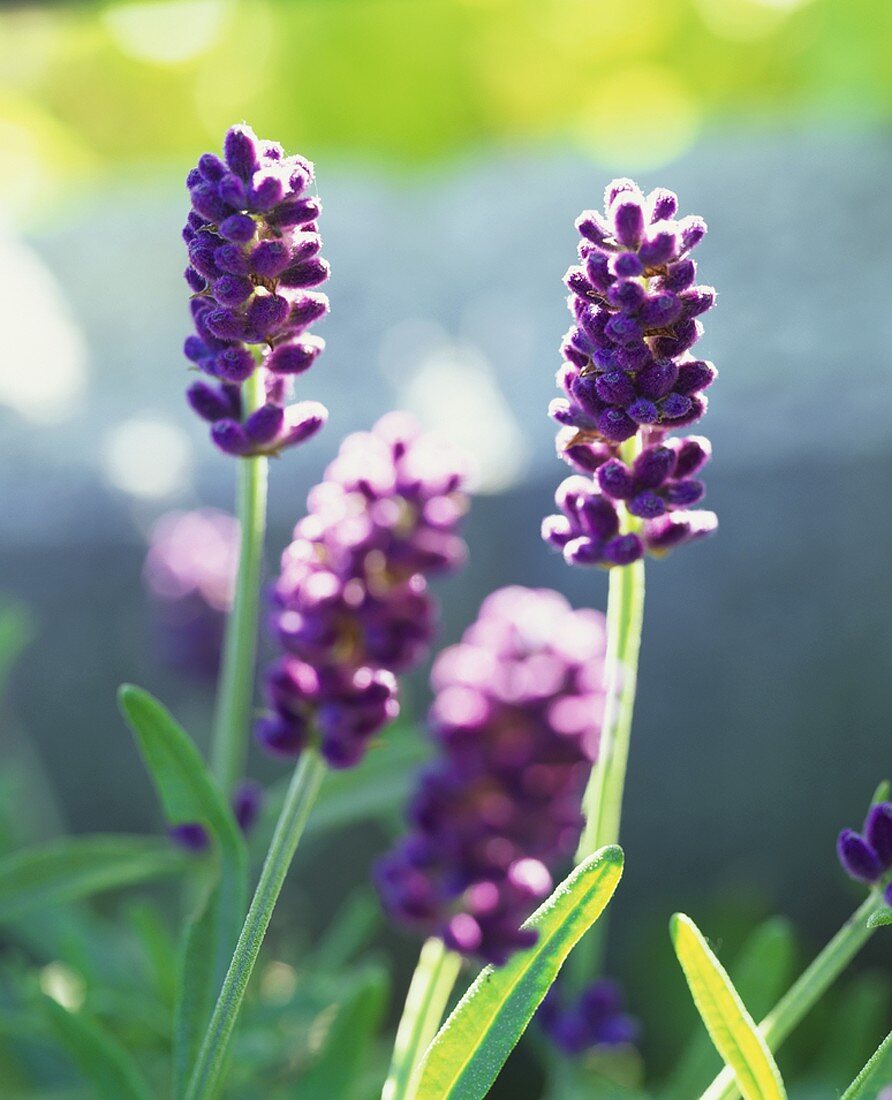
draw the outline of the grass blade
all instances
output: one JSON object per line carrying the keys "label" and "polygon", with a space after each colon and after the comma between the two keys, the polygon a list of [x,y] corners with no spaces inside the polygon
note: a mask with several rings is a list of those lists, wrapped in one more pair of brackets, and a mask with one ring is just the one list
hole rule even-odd
{"label": "grass blade", "polygon": [[786,1095],[780,1074],[766,1043],[724,969],[709,947],[696,925],[684,914],[674,914],[670,926],[672,940],[696,1006],[716,1048],[732,1071],[744,1100],[784,1100]]}
{"label": "grass blade", "polygon": [[539,930],[539,940],[531,949],[515,954],[503,968],[485,967],[454,1010],[427,1050],[419,1075],[418,1100],[476,1100],[485,1096],[576,943],[604,911],[622,875],[623,855],[619,846],[608,846],[583,861],[524,925]]}
{"label": "grass blade", "polygon": [[167,842],[154,838],[120,835],[97,835],[66,838],[19,851],[0,860],[0,923],[16,919],[34,910],[43,910],[90,895],[182,871],[186,864],[184,857]]}

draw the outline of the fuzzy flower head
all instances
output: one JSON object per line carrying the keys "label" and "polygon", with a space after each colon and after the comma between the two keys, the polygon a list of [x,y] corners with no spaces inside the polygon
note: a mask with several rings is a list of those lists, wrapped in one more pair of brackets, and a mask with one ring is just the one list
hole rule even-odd
{"label": "fuzzy flower head", "polygon": [[456,531],[467,506],[463,457],[447,443],[424,433],[410,417],[392,413],[379,421],[371,431],[347,437],[324,479],[308,496],[308,515],[296,526],[293,540],[283,554],[281,571],[273,591],[272,631],[285,653],[268,674],[268,693],[273,712],[259,726],[259,737],[270,751],[287,756],[301,750],[313,730],[321,738],[321,750],[333,767],[349,767],[362,757],[370,736],[398,714],[395,675],[414,667],[426,655],[436,626],[436,606],[428,590],[428,577],[456,569],[465,559],[465,545]]}
{"label": "fuzzy flower head", "polygon": [[[841,864],[849,876],[871,886],[882,885],[892,871],[892,802],[878,802],[871,806],[861,833],[849,828],[841,830],[837,843],[837,852]],[[892,880],[885,887],[885,897],[888,904],[892,907]]]}
{"label": "fuzzy flower head", "polygon": [[[322,207],[313,193],[314,167],[302,156],[286,156],[279,143],[259,140],[249,126],[232,126],[224,140],[224,158],[206,152],[186,178],[192,206],[183,234],[190,259],[185,276],[193,294],[191,305],[195,332],[185,341],[185,355],[209,380],[195,381],[186,394],[194,410],[212,425],[211,436],[223,452],[242,456],[276,453],[313,436],[326,420],[326,410],[316,402],[287,403],[293,379],[311,366],[324,347],[324,341],[309,333],[310,326],[328,311],[328,299],[316,289],[328,278],[329,266],[321,257],[317,220]],[[265,397],[258,409],[244,410],[241,385],[262,369]]]}
{"label": "fuzzy flower head", "polygon": [[[717,375],[713,366],[690,353],[703,330],[699,319],[715,302],[713,288],[696,284],[696,265],[689,253],[707,232],[700,217],[677,218],[677,197],[660,188],[645,196],[632,181],[620,178],[607,187],[604,212],[585,211],[578,220],[580,264],[567,271],[568,303],[573,321],[562,345],[563,364],[556,377],[563,396],[553,401],[549,412],[561,427],[557,439],[558,452],[578,473],[560,487],[556,500],[561,514],[547,518],[542,535],[575,564],[626,565],[648,552],[659,555],[680,544],[707,535],[717,527],[715,514],[692,508],[704,495],[703,483],[691,476],[707,461],[711,448],[701,436],[672,442],[665,436],[702,418],[707,406],[705,391]],[[620,445],[636,437],[640,454],[629,468],[619,457]],[[625,514],[638,518],[632,533],[624,531]]]}
{"label": "fuzzy flower head", "polygon": [[535,932],[521,926],[537,904],[551,892],[553,871],[575,848],[581,829],[580,796],[597,749],[603,703],[602,679],[605,636],[603,616],[594,611],[573,611],[562,596],[550,591],[509,587],[491,594],[460,644],[444,650],[435,662],[431,681],[437,695],[431,711],[431,729],[440,755],[421,775],[408,811],[411,831],[379,864],[375,871],[382,900],[393,917],[424,935],[439,935],[452,950],[501,965],[517,950],[535,943]]}

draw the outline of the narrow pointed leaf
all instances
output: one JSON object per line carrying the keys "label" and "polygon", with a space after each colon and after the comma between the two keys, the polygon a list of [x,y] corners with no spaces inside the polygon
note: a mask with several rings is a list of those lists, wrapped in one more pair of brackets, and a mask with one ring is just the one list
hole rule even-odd
{"label": "narrow pointed leaf", "polygon": [[153,838],[112,834],[65,838],[16,852],[0,860],[0,922],[17,919],[31,911],[48,909],[61,903],[182,871],[186,863],[182,853],[175,851],[168,842]]}
{"label": "narrow pointed leaf", "polygon": [[780,1074],[766,1043],[724,969],[693,922],[682,913],[672,917],[670,929],[675,950],[700,1015],[718,1051],[735,1076],[737,1085],[745,1100],[784,1100],[786,1095]]}
{"label": "narrow pointed leaf", "polygon": [[576,943],[601,914],[612,897],[623,871],[623,853],[618,846],[607,846],[581,863],[524,925],[540,933],[534,947],[516,954],[502,968],[485,967],[433,1040],[421,1066],[417,1100],[477,1100],[485,1096]]}
{"label": "narrow pointed leaf", "polygon": [[172,1059],[174,1098],[185,1094],[188,1079],[213,1008],[214,998],[218,985],[215,974],[215,946],[219,938],[216,926],[220,908],[216,905],[216,891],[212,890],[194,914],[187,920],[178,952],[173,1021],[173,1044]]}
{"label": "narrow pointed leaf", "polygon": [[232,812],[209,774],[201,756],[189,737],[160,703],[147,693],[136,687],[124,685],[119,694],[121,708],[134,734],[168,820],[173,825],[199,821],[206,828],[215,842],[220,858],[219,904],[221,911],[221,928],[225,930],[228,943],[221,949],[217,969],[223,974],[238,935],[246,907],[247,875],[247,856],[244,842]]}
{"label": "narrow pointed leaf", "polygon": [[80,1072],[92,1087],[90,1094],[100,1100],[151,1100],[154,1094],[124,1046],[101,1025],[81,1011],[71,1012],[49,998],[41,998],[43,1010],[50,1028],[60,1046],[64,1048]]}
{"label": "narrow pointed leaf", "polygon": [[892,1079],[892,1032],[890,1032],[843,1095],[842,1100],[871,1100],[876,1097],[881,1086],[888,1084]]}
{"label": "narrow pointed leaf", "polygon": [[[764,1016],[786,989],[792,977],[795,958],[795,935],[792,925],[782,917],[770,917],[754,930],[738,953],[730,970],[732,981],[754,1018]],[[661,1100],[689,1100],[703,1091],[721,1068],[721,1061],[710,1039],[698,1022],[696,1031],[672,1075]]]}

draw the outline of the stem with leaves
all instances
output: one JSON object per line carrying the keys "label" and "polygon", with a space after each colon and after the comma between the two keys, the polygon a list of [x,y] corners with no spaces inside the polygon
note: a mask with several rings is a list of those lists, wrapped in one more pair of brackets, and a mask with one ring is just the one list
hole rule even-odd
{"label": "stem with leaves", "polygon": [[394,1046],[390,1068],[382,1093],[382,1100],[413,1100],[417,1089],[417,1072],[424,1054],[438,1029],[461,966],[461,956],[448,950],[440,938],[430,938],[423,946],[407,995]]}
{"label": "stem with leaves", "polygon": [[326,770],[324,763],[316,748],[307,748],[302,753],[292,778],[261,873],[260,878],[202,1044],[186,1093],[186,1100],[206,1100],[214,1095],[225,1068],[229,1046],[244,996],[276,903]]}
{"label": "stem with leaves", "polygon": [[[868,940],[875,929],[867,924],[870,917],[885,905],[880,891],[873,891],[830,941],[777,1004],[758,1025],[771,1051],[776,1050],[829,988]],[[704,1094],[701,1100],[734,1100],[739,1094],[731,1072],[726,1068],[716,1078]]]}
{"label": "stem with leaves", "polygon": [[[240,553],[233,605],[227,620],[224,639],[211,752],[211,769],[227,796],[244,773],[254,687],[261,577],[266,519],[268,460],[264,455],[239,459],[237,513],[240,526]],[[243,386],[243,395],[247,413],[256,409],[264,400],[263,372],[259,367]]]}

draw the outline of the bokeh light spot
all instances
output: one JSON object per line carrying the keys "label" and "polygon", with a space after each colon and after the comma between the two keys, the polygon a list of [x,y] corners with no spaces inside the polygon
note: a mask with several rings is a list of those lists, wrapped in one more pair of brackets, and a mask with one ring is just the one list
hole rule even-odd
{"label": "bokeh light spot", "polygon": [[0,297],[0,329],[4,334],[3,354],[0,358],[0,403],[9,406],[25,419],[35,423],[58,423],[76,414],[86,387],[86,348],[82,335],[55,279],[37,255],[22,243],[0,240],[0,284],[9,290]]}
{"label": "bokeh light spot", "polygon": [[620,163],[626,172],[657,167],[678,157],[688,149],[697,134],[700,109],[678,75],[664,66],[644,64],[631,66],[603,76],[580,112],[575,132],[578,142],[590,152],[609,163]]}
{"label": "bokeh light spot", "polygon": [[179,64],[199,56],[212,46],[219,34],[229,5],[225,0],[147,0],[147,2],[126,2],[110,6],[103,14],[104,20],[118,47],[126,54],[138,60],[161,65]]}
{"label": "bokeh light spot", "polygon": [[133,418],[123,422],[109,433],[103,453],[103,464],[107,478],[115,487],[140,497],[155,498],[173,495],[179,492],[186,486],[192,463],[191,447],[187,438],[181,430],[164,421],[146,418]]}

